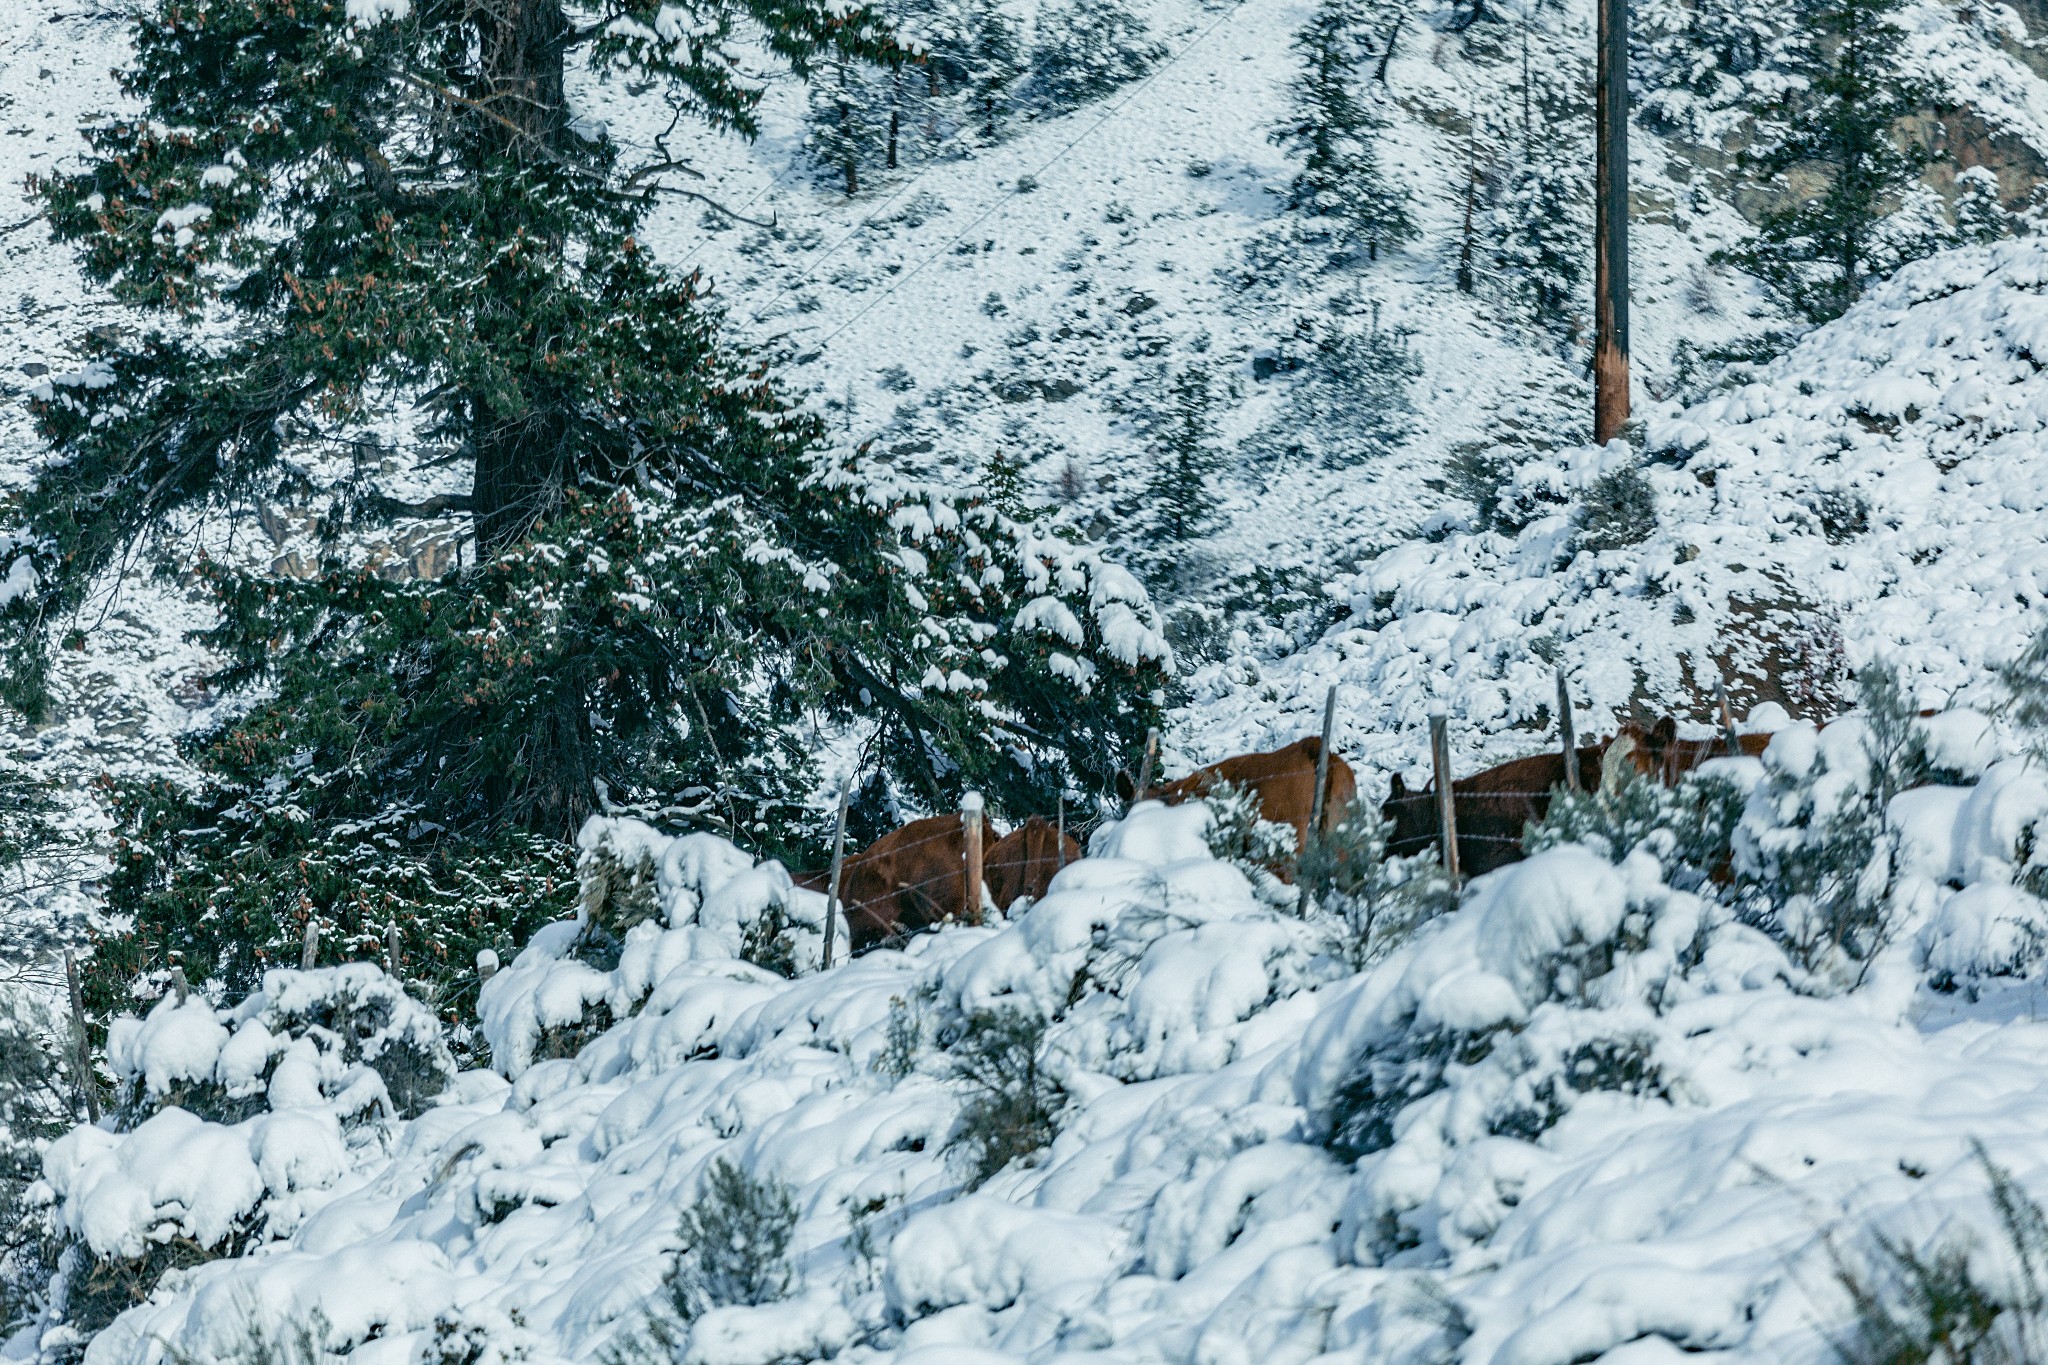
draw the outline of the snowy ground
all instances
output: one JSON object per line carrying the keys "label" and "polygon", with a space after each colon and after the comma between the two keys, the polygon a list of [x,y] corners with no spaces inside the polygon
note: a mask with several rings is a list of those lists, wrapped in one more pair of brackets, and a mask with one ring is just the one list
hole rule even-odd
{"label": "snowy ground", "polygon": [[[403,1008],[347,1058],[308,1010],[343,984],[361,1001],[383,989],[374,967],[273,973],[264,993],[233,1012],[168,999],[115,1029],[111,1057],[145,1115],[173,1096],[246,1097],[254,1116],[223,1123],[165,1107],[125,1135],[82,1128],[53,1147],[46,1167],[61,1220],[84,1247],[117,1258],[175,1236],[244,1252],[171,1277],[89,1346],[91,1365],[250,1360],[257,1345],[298,1340],[363,1361],[591,1361],[646,1337],[669,1267],[703,1257],[678,1232],[719,1161],[786,1188],[795,1209],[787,1295],[767,1306],[713,1305],[671,1332],[661,1358],[725,1365],[828,1359],[932,1365],[1020,1362],[1464,1362],[1468,1365],[1650,1365],[1682,1358],[1818,1365],[1845,1321],[1828,1248],[1857,1256],[1874,1229],[1917,1243],[1964,1245],[1989,1274],[1999,1255],[1975,1143],[2027,1186],[2042,1187],[2048,1037],[2036,970],[2048,908],[2009,883],[2048,807],[2048,785],[2026,760],[1990,764],[1983,721],[1960,717],[1977,741],[1970,786],[1912,791],[1893,804],[1901,932],[1858,990],[1843,995],[1719,909],[1665,885],[1647,854],[1617,865],[1569,845],[1479,881],[1461,905],[1359,975],[1338,964],[1328,923],[1277,911],[1204,846],[1205,808],[1141,806],[1010,923],[944,932],[817,973],[821,900],[709,835],[670,840],[634,824],[594,827],[585,843],[655,875],[655,904],[611,971],[570,957],[573,923],[546,931],[486,988],[482,1012],[501,1074],[462,1073],[414,1120],[388,1118],[389,1048],[428,1026]],[[1051,1149],[969,1193],[958,1149],[976,1095],[945,1060],[975,1019],[1007,1008],[1044,1023],[1038,1054],[1058,1093]],[[786,981],[734,957],[752,925],[784,904],[802,976]],[[1811,763],[1813,732],[1794,729],[1764,758],[1731,769],[1743,781]]]}

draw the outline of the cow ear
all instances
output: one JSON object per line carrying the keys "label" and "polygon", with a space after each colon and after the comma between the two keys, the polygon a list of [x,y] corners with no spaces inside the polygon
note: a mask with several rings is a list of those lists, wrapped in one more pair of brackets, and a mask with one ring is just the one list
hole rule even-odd
{"label": "cow ear", "polygon": [[1390,791],[1390,799],[1404,796],[1408,790],[1401,774],[1397,772],[1391,776]]}
{"label": "cow ear", "polygon": [[1135,781],[1129,773],[1119,768],[1115,775],[1115,787],[1120,799],[1128,804],[1134,801],[1136,797]]}
{"label": "cow ear", "polygon": [[1677,728],[1675,718],[1667,714],[1659,720],[1652,733],[1652,751],[1660,753],[1667,749],[1677,740]]}

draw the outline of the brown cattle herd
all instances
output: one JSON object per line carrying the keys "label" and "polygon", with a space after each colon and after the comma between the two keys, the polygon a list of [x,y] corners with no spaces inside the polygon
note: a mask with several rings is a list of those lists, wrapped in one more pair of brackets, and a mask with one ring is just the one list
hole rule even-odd
{"label": "brown cattle herd", "polygon": [[[854,953],[893,943],[947,922],[980,922],[982,907],[966,907],[967,832],[958,813],[911,821],[844,860],[840,895]],[[1453,782],[1460,869],[1473,876],[1520,860],[1523,829],[1546,816],[1553,792],[1567,780],[1562,752],[1552,752],[1514,760]],[[1307,737],[1277,750],[1225,759],[1144,794],[1168,805],[1204,797],[1223,782],[1255,794],[1264,819],[1294,827],[1297,852],[1307,845],[1321,741]],[[1625,767],[1670,787],[1708,760],[1727,753],[1723,740],[1680,740],[1669,717],[1649,729],[1627,724],[1615,737],[1578,748],[1578,769],[1585,783],[1611,786]],[[1036,815],[987,846],[984,856],[984,906],[1004,910],[1020,900],[1041,898],[1059,869],[1083,856],[1081,844]],[[1388,852],[1408,857],[1434,846],[1439,840],[1437,799],[1433,790],[1410,791],[1397,773],[1381,813],[1389,823]],[[1340,756],[1330,755],[1321,829],[1330,831],[1357,796],[1356,774]],[[829,876],[823,870],[794,873],[796,884],[823,893]],[[1769,735],[1742,735],[1738,743],[1745,756],[1761,754]]]}

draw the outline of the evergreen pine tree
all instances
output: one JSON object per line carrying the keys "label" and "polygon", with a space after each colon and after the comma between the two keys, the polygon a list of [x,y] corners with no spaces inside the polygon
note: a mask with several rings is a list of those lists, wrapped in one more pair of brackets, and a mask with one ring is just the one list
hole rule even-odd
{"label": "evergreen pine tree", "polygon": [[1169,379],[1160,409],[1146,425],[1152,463],[1136,499],[1119,509],[1127,517],[1130,537],[1157,556],[1171,555],[1173,548],[1215,529],[1220,499],[1213,484],[1225,461],[1215,439],[1213,378],[1206,366],[1196,363],[1181,370]]}
{"label": "evergreen pine tree", "polygon": [[1304,228],[1328,234],[1341,255],[1361,250],[1373,260],[1382,246],[1395,246],[1416,236],[1408,210],[1408,192],[1383,171],[1373,138],[1388,125],[1373,97],[1361,92],[1360,12],[1346,0],[1320,0],[1316,11],[1291,43],[1303,66],[1292,87],[1294,111],[1272,139],[1301,160],[1302,166],[1290,187],[1286,204],[1309,220]]}
{"label": "evergreen pine tree", "polygon": [[1534,324],[1564,340],[1571,338],[1586,307],[1580,297],[1591,259],[1590,221],[1584,206],[1592,202],[1589,98],[1582,68],[1549,52],[1534,57],[1524,46],[1515,155],[1509,158],[1498,199],[1488,213],[1487,223],[1502,292],[1524,304]]}
{"label": "evergreen pine tree", "polygon": [[901,89],[900,73],[893,69],[876,75],[864,64],[845,56],[836,56],[817,70],[809,88],[808,117],[812,152],[822,167],[840,181],[849,198],[859,193],[861,168],[882,159],[893,168],[894,132],[900,117],[891,100]]}
{"label": "evergreen pine tree", "polygon": [[1744,156],[1745,165],[1780,189],[1789,189],[1788,173],[1795,168],[1824,167],[1828,179],[1819,193],[1765,213],[1755,241],[1730,258],[1774,288],[1790,307],[1816,323],[1838,316],[1856,301],[1868,283],[1900,263],[1881,241],[1881,225],[1916,179],[1927,154],[1916,146],[1902,146],[1896,131],[1901,121],[1924,103],[1929,92],[1904,70],[1904,33],[1897,20],[1906,0],[1790,0],[1782,93],[1758,114],[1759,141]]}
{"label": "evergreen pine tree", "polygon": [[1408,328],[1383,325],[1379,301],[1366,302],[1347,292],[1331,302],[1329,310],[1334,315],[1317,326],[1313,352],[1305,357],[1277,420],[1255,443],[1261,457],[1341,468],[1353,467],[1398,449],[1415,430],[1415,411],[1409,391],[1422,372],[1422,363],[1410,344]]}
{"label": "evergreen pine tree", "polygon": [[1040,14],[1032,56],[1033,81],[1044,102],[1055,111],[1067,110],[1099,97],[1142,75],[1165,54],[1164,46],[1151,39],[1147,25],[1119,0],[1068,0]]}
{"label": "evergreen pine tree", "polygon": [[1766,0],[1638,0],[1633,9],[1632,65],[1643,94],[1638,116],[1651,129],[1709,144],[1734,131],[1757,101],[1756,88],[1775,63],[1783,34],[1782,8]]}
{"label": "evergreen pine tree", "polygon": [[939,82],[959,107],[961,125],[975,128],[984,142],[999,140],[1012,110],[1017,86],[1027,69],[1020,34],[999,0],[954,0],[944,31],[945,36],[936,57]]}
{"label": "evergreen pine tree", "polygon": [[[895,50],[871,11],[807,0],[690,4],[503,0],[488,6],[313,0],[152,0],[136,17],[122,86],[137,112],[87,129],[84,165],[35,186],[56,237],[78,246],[87,274],[154,325],[142,335],[94,333],[79,371],[49,380],[34,401],[50,454],[8,509],[37,585],[4,607],[9,696],[39,710],[49,647],[90,592],[139,553],[171,565],[171,529],[283,497],[338,529],[309,580],[203,563],[218,604],[216,683],[257,699],[194,745],[201,781],[129,788],[116,799],[120,852],[109,895],[120,931],[94,955],[97,999],[179,954],[189,980],[246,989],[265,965],[297,960],[309,921],[322,927],[321,959],[363,953],[396,928],[407,964],[442,982],[563,906],[570,834],[607,804],[715,824],[767,853],[815,838],[801,808],[815,726],[863,732],[890,780],[933,809],[973,784],[1000,807],[1044,809],[1066,784],[1105,789],[1151,720],[1161,666],[1145,603],[1120,600],[1084,550],[1024,534],[990,507],[824,453],[821,423],[784,403],[757,362],[728,347],[696,279],[666,270],[638,240],[668,161],[634,167],[578,113],[573,75],[634,74],[713,128],[753,133],[760,91],[738,49],[752,43],[803,66]],[[386,578],[363,542],[460,519],[476,552],[439,578]],[[1050,638],[1020,611],[1042,591],[1071,599],[1087,638]],[[359,453],[374,431],[390,450],[396,484]],[[1088,658],[1089,687],[1048,660]]]}
{"label": "evergreen pine tree", "polygon": [[1989,167],[1977,166],[1960,172],[1956,179],[1956,197],[1952,208],[1955,238],[1961,244],[1986,244],[2016,234],[2019,228],[2015,215],[2004,207],[1996,174]]}

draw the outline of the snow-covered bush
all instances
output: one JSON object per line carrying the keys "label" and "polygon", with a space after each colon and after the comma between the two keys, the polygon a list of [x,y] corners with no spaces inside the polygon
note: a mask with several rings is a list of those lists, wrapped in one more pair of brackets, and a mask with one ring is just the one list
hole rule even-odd
{"label": "snow-covered bush", "polygon": [[1699,891],[1728,873],[1734,831],[1757,773],[1752,761],[1716,760],[1671,788],[1625,767],[1613,788],[1554,792],[1543,821],[1531,824],[1524,835],[1524,850],[1531,854],[1567,843],[1587,846],[1618,864],[1640,848],[1656,858],[1668,883],[1683,890]]}
{"label": "snow-covered bush", "polygon": [[1387,1150],[1406,1132],[1408,1110],[1461,1077],[1466,1092],[1491,1098],[1464,1102],[1483,1131],[1531,1139],[1556,1121],[1575,1090],[1598,1088],[1648,1094],[1657,1088],[1645,1043],[1668,984],[1699,959],[1706,922],[1701,901],[1663,885],[1655,859],[1638,852],[1618,867],[1586,849],[1563,845],[1475,881],[1465,904],[1361,981],[1352,1008],[1334,1014],[1325,1037],[1312,1040],[1300,1085],[1325,1146],[1347,1162]]}
{"label": "snow-covered bush", "polygon": [[1315,910],[1329,922],[1336,954],[1355,970],[1366,967],[1409,938],[1423,924],[1456,904],[1434,848],[1407,859],[1388,856],[1387,842],[1391,827],[1378,806],[1360,797],[1347,806],[1327,832],[1312,840],[1302,856],[1299,877],[1309,888]]}
{"label": "snow-covered bush", "polygon": [[693,1320],[716,1308],[765,1305],[788,1296],[796,1280],[789,1257],[791,1240],[799,1215],[788,1185],[772,1178],[759,1178],[723,1158],[712,1163],[696,1203],[682,1215],[679,1232],[682,1248],[667,1280],[671,1306],[684,1321]]}
{"label": "snow-covered bush", "polygon": [[[825,896],[796,887],[781,863],[755,861],[718,836],[698,833],[669,838],[636,819],[594,817],[581,831],[583,894],[578,919],[545,926],[512,966],[494,976],[480,992],[479,1017],[495,1065],[514,1077],[537,1061],[571,1057],[618,1022],[638,1014],[663,971],[681,960],[730,963],[738,977],[753,981],[815,971],[823,956]],[[836,933],[841,946],[849,942],[843,918]]]}
{"label": "snow-covered bush", "polygon": [[296,1230],[351,1167],[350,1151],[369,1122],[417,1117],[452,1080],[456,1068],[436,1017],[386,974],[367,963],[334,968],[267,973],[262,990],[230,1010],[217,1009],[196,993],[161,999],[144,1018],[118,1017],[109,1028],[105,1063],[116,1079],[116,1108],[105,1124],[76,1127],[49,1145],[41,1163],[57,1230],[66,1244],[57,1297],[69,1329],[90,1334],[148,1295],[165,1272],[240,1253]]}
{"label": "snow-covered bush", "polygon": [[1290,824],[1265,820],[1257,791],[1221,781],[1203,798],[1211,817],[1207,838],[1208,849],[1217,860],[1235,865],[1263,889],[1277,888],[1279,874],[1292,869],[1296,856],[1297,835]]}
{"label": "snow-covered bush", "polygon": [[966,1095],[955,1130],[948,1138],[947,1149],[964,1157],[970,1189],[979,1187],[1014,1162],[1030,1159],[1053,1142],[1057,1115],[1064,1104],[1063,1090],[1043,1066],[1047,1021],[1023,1010],[1007,1007],[971,1013],[947,1053],[951,1073]]}
{"label": "snow-covered bush", "polygon": [[1855,1245],[1831,1245],[1834,1279],[1850,1309],[1850,1320],[1833,1343],[1843,1365],[2037,1365],[2048,1358],[2048,1215],[2017,1181],[1978,1147],[1976,1155],[1988,1179],[1996,1232],[1987,1244],[1968,1234],[1948,1234],[1925,1246],[1877,1227],[1869,1229]]}
{"label": "snow-covered bush", "polygon": [[1640,463],[1630,460],[1602,473],[1583,491],[1574,513],[1575,549],[1593,553],[1624,549],[1642,543],[1658,529],[1658,509],[1655,489]]}
{"label": "snow-covered bush", "polygon": [[1858,679],[1860,710],[1821,729],[1804,724],[1779,732],[1763,756],[1763,775],[1752,789],[1732,840],[1738,888],[1746,915],[1780,940],[1799,965],[1849,986],[1863,979],[1871,961],[1892,941],[1900,923],[1895,901],[1893,856],[1900,832],[1890,808],[1899,794],[1961,776],[1935,748],[1940,732],[1925,725],[1893,672],[1873,666]]}
{"label": "snow-covered bush", "polygon": [[454,1060],[438,1020],[386,973],[369,963],[307,971],[275,970],[265,975],[263,989],[231,1010],[218,1010],[196,993],[159,1000],[146,1017],[123,1016],[109,1025],[105,1063],[116,1079],[116,1125],[133,1129],[151,1116],[175,1106],[210,1122],[233,1124],[281,1104],[333,1104],[350,1120],[380,1112],[410,1118],[423,1110],[455,1074]]}

